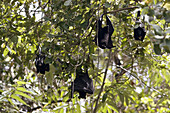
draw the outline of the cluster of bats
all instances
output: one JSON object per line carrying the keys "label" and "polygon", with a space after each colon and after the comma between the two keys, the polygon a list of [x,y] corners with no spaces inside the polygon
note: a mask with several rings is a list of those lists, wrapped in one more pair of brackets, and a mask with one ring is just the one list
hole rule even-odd
{"label": "cluster of bats", "polygon": [[[76,77],[74,81],[74,82],[71,83],[71,92],[75,92],[76,90],[79,94],[79,98],[86,98],[86,93],[91,94],[93,94],[94,90],[93,84],[93,80],[89,77],[87,66],[84,73],[81,68],[83,66],[79,66],[76,70]],[[37,55],[37,56],[35,60],[35,64],[37,71],[37,73],[45,74],[45,71],[49,72],[50,68],[49,70],[49,64],[45,64],[44,62],[45,56],[46,55],[41,54]],[[71,93],[71,97],[73,97],[73,94]]]}
{"label": "cluster of bats", "polygon": [[[81,68],[81,67],[76,70],[76,77],[74,81],[74,82],[71,83],[71,92],[72,92],[77,91],[79,94],[79,98],[86,98],[86,93],[91,94],[93,94],[94,90],[93,81],[89,76],[88,74],[88,70],[87,67],[84,73]],[[105,49],[110,49],[114,47],[112,43],[111,37],[114,31],[113,25],[112,24],[110,20],[106,14],[106,22],[107,26],[103,27],[102,28],[102,23],[104,14],[102,14],[97,22],[97,35],[95,37],[95,44],[99,46],[100,48]],[[37,73],[45,74],[45,71],[49,71],[49,64],[46,64],[44,63],[45,55],[41,54],[37,55],[37,56],[35,60],[35,64],[37,71]],[[134,36],[135,40],[138,40],[143,41],[144,38],[146,34],[144,27],[139,26],[136,28],[134,28]],[[141,16],[140,15],[140,12],[139,10],[137,17]],[[73,97],[72,93],[71,93],[71,97]]]}
{"label": "cluster of bats", "polygon": [[[111,37],[114,31],[113,25],[112,24],[110,20],[106,14],[106,25],[108,26],[102,27],[103,15],[105,14],[102,14],[99,19],[97,25],[97,35],[95,36],[95,40],[94,40],[96,44],[97,45],[101,48],[103,49],[107,48],[110,49],[114,47],[112,43]],[[140,25],[136,28],[134,28],[134,36],[135,40],[138,40],[143,41],[146,34],[144,26],[141,26],[144,24],[140,23]],[[140,11],[138,11],[136,22],[137,23],[139,23],[138,19],[140,15]]]}

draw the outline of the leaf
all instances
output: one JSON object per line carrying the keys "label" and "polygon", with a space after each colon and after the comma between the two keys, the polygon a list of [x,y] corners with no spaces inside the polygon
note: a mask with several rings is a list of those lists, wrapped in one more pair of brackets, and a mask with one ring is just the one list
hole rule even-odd
{"label": "leaf", "polygon": [[8,100],[13,106],[14,104],[10,98],[8,98]]}
{"label": "leaf", "polygon": [[2,43],[1,48],[5,48],[6,46],[6,44],[4,43]]}
{"label": "leaf", "polygon": [[17,81],[17,84],[19,85],[28,84],[26,82],[22,81]]}
{"label": "leaf", "polygon": [[161,103],[168,98],[164,97],[160,99],[157,103],[157,105],[161,104]]}
{"label": "leaf", "polygon": [[164,8],[167,8],[165,9],[170,10],[170,3],[166,3],[164,6]]}
{"label": "leaf", "polygon": [[22,92],[17,91],[16,90],[14,94],[17,94],[29,99],[33,100],[34,99],[30,96]]}
{"label": "leaf", "polygon": [[24,104],[28,106],[30,106],[24,102],[19,96],[13,94],[12,96],[11,94],[11,98],[15,99]]}
{"label": "leaf", "polygon": [[47,81],[47,83],[52,85],[53,83],[54,74],[53,74],[56,70],[56,69],[53,64],[50,64],[50,71],[49,72],[45,72],[46,77]]}
{"label": "leaf", "polygon": [[106,8],[108,8],[112,5],[108,2],[106,2],[105,5]]}
{"label": "leaf", "polygon": [[53,80],[54,76],[52,72],[51,71],[49,72],[45,72],[46,77],[47,81],[48,84],[52,85],[53,84]]}
{"label": "leaf", "polygon": [[124,95],[120,93],[118,93],[120,99],[123,105],[124,101]]}
{"label": "leaf", "polygon": [[77,112],[80,113],[81,113],[81,108],[79,104],[77,104],[76,109]]}
{"label": "leaf", "polygon": [[148,16],[154,16],[155,13],[154,10],[149,8],[148,11]]}
{"label": "leaf", "polygon": [[167,46],[170,46],[170,40],[168,39],[165,40]]}
{"label": "leaf", "polygon": [[108,102],[107,100],[107,103],[111,109],[117,112],[118,113],[119,110],[115,103],[113,101],[109,100]]}
{"label": "leaf", "polygon": [[107,98],[107,93],[105,93],[102,98],[102,102],[104,103]]}
{"label": "leaf", "polygon": [[65,1],[64,5],[67,6],[71,5],[72,0],[69,0]]}
{"label": "leaf", "polygon": [[11,36],[11,41],[15,43],[18,42],[18,37],[16,36],[12,37]]}
{"label": "leaf", "polygon": [[170,40],[166,39],[162,41],[164,42],[162,43],[161,43],[160,47],[163,47],[166,52],[169,53],[170,53]]}
{"label": "leaf", "polygon": [[166,33],[170,33],[170,28],[168,29],[167,29],[165,33],[168,34]]}
{"label": "leaf", "polygon": [[151,24],[154,29],[156,35],[160,35],[161,37],[163,35],[163,31],[161,27],[157,25],[153,24]]}
{"label": "leaf", "polygon": [[107,113],[108,107],[109,106],[103,105],[103,111],[102,109],[103,113]]}
{"label": "leaf", "polygon": [[129,104],[128,96],[125,96],[126,105],[128,106]]}
{"label": "leaf", "polygon": [[100,112],[102,107],[103,103],[99,103],[96,111],[99,112]]}
{"label": "leaf", "polygon": [[142,15],[147,14],[148,14],[148,12],[149,8],[147,7],[145,7],[142,11]]}
{"label": "leaf", "polygon": [[32,92],[25,89],[26,88],[21,87],[17,87],[18,92],[19,91],[26,92],[32,94]]}
{"label": "leaf", "polygon": [[5,48],[3,52],[3,56],[5,57],[8,53],[9,52],[8,48]]}
{"label": "leaf", "polygon": [[154,50],[155,54],[160,55],[161,55],[161,49],[159,45],[160,44],[154,44]]}
{"label": "leaf", "polygon": [[3,91],[4,93],[4,91],[0,89],[1,94]]}
{"label": "leaf", "polygon": [[170,53],[170,49],[169,46],[163,46],[164,50],[168,53]]}
{"label": "leaf", "polygon": [[164,16],[167,23],[170,23],[170,17],[169,19],[170,15],[170,11],[166,11],[166,13],[164,13]]}
{"label": "leaf", "polygon": [[108,109],[108,113],[112,113],[112,110],[110,109]]}

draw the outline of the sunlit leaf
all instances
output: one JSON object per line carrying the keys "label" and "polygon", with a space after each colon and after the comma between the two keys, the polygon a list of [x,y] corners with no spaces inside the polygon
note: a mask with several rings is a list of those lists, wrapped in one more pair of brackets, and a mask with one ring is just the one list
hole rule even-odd
{"label": "sunlit leaf", "polygon": [[3,52],[4,57],[7,55],[9,51],[8,48],[5,48]]}
{"label": "sunlit leaf", "polygon": [[157,103],[158,106],[160,104],[168,98],[164,97],[160,99]]}
{"label": "sunlit leaf", "polygon": [[18,86],[19,85],[26,84],[28,83],[21,81],[17,81]]}
{"label": "sunlit leaf", "polygon": [[108,102],[107,100],[107,103],[111,109],[117,112],[119,111],[117,106],[116,105],[113,101],[109,100]]}
{"label": "sunlit leaf", "polygon": [[8,100],[13,106],[14,104],[10,98],[8,98]]}
{"label": "sunlit leaf", "polygon": [[24,93],[19,91],[15,91],[16,92],[13,94],[17,94],[29,99],[33,100],[34,99],[30,96]]}
{"label": "sunlit leaf", "polygon": [[26,104],[26,102],[25,102],[18,96],[13,94],[12,96],[11,94],[11,98],[15,99],[24,104],[28,106],[30,105]]}
{"label": "sunlit leaf", "polygon": [[17,87],[16,89],[19,91],[26,92],[32,94],[32,92],[27,90],[28,89],[26,89],[22,87]]}
{"label": "sunlit leaf", "polygon": [[168,10],[170,10],[170,3],[167,3],[163,6]]}

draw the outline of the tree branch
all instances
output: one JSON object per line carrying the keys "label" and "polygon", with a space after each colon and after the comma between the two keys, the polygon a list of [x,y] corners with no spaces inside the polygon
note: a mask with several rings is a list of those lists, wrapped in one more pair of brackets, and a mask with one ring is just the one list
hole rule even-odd
{"label": "tree branch", "polygon": [[103,79],[103,81],[99,94],[97,98],[95,107],[93,113],[96,113],[98,106],[98,102],[99,100],[104,87],[106,78],[107,72],[109,65],[110,61],[111,49],[110,49],[108,57],[109,57],[106,67]]}
{"label": "tree branch", "polygon": [[120,11],[132,9],[138,8],[140,7],[135,6],[137,7],[132,7],[122,8],[117,10],[111,11],[105,13],[103,14],[116,13]]}

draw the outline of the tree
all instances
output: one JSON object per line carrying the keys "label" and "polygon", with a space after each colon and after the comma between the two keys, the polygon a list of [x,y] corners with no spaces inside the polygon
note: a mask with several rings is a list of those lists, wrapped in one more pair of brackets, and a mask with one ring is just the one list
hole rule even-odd
{"label": "tree", "polygon": [[[0,112],[34,112],[38,111],[59,112],[96,112],[100,113],[131,112],[169,112],[170,100],[169,90],[170,86],[170,61],[169,55],[170,51],[170,13],[169,8],[170,2],[167,0],[134,0],[103,0],[101,1],[93,0],[28,0],[24,1],[8,0],[2,0],[0,3],[1,8],[0,11],[0,53],[0,84]],[[94,40],[97,32],[96,25],[101,14],[107,15],[112,22],[114,29],[113,35],[111,36],[114,48],[110,49],[102,49],[95,45]],[[95,90],[94,94],[86,96],[86,99],[78,99],[78,93],[74,92],[73,98],[71,98],[71,84],[76,77],[76,70],[80,68],[84,69],[88,66],[88,73],[93,82]],[[142,11],[139,20],[144,24],[146,31],[146,35],[143,41],[134,40],[134,31],[136,18],[138,10]],[[43,74],[37,73],[35,65],[36,56],[41,53],[45,54],[45,63],[50,65],[50,71]]]}

